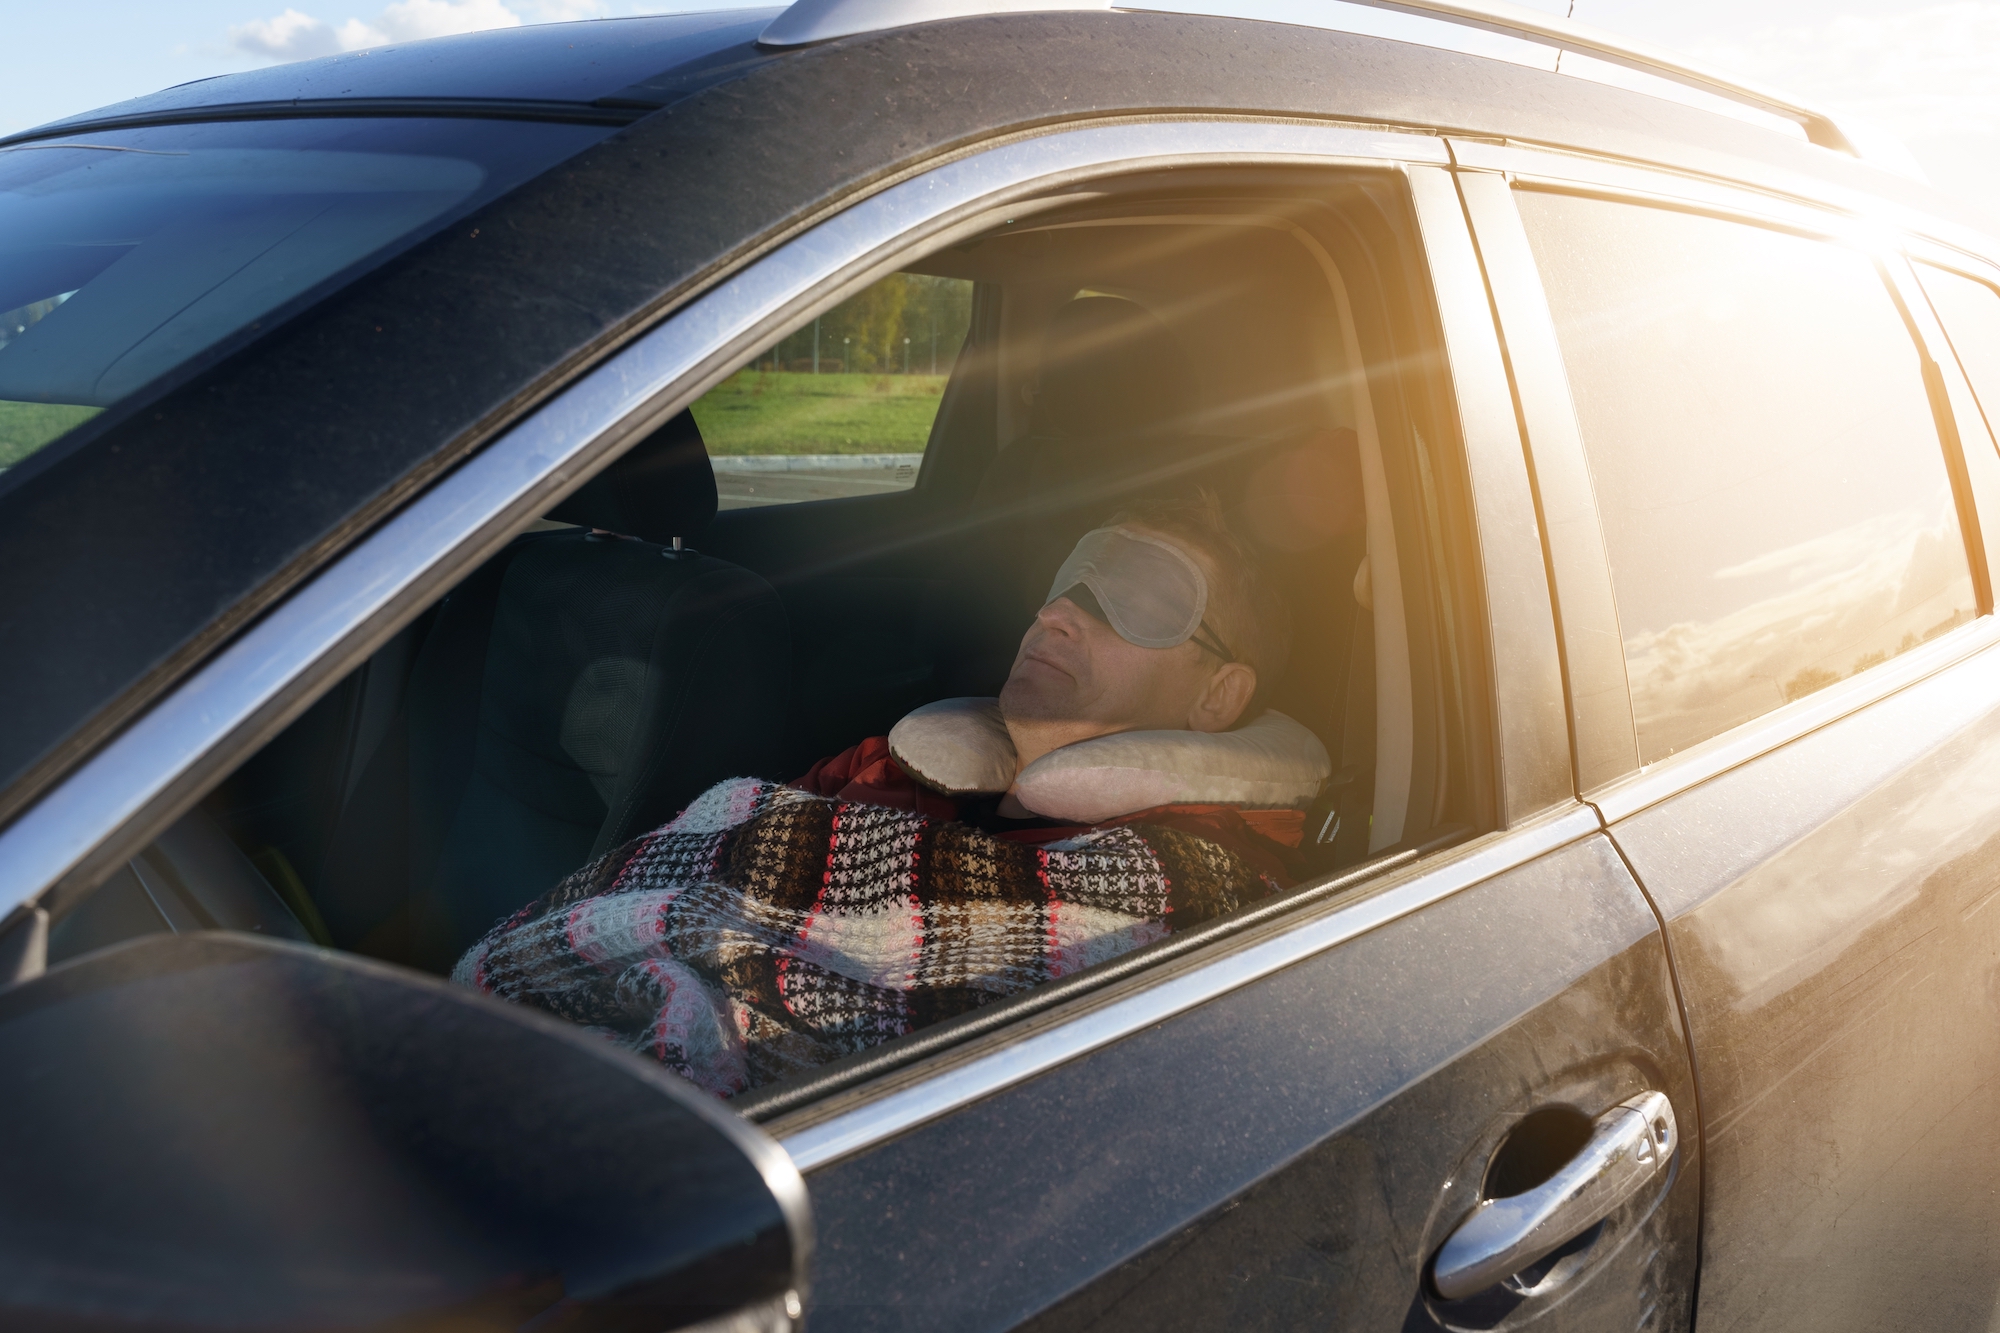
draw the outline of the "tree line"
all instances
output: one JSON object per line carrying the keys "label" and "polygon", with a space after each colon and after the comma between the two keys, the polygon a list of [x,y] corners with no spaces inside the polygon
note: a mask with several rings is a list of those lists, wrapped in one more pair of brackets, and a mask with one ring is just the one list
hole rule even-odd
{"label": "tree line", "polygon": [[820,372],[947,374],[970,326],[973,284],[965,280],[898,273],[871,286],[780,341],[756,360],[756,369],[811,372],[816,362]]}

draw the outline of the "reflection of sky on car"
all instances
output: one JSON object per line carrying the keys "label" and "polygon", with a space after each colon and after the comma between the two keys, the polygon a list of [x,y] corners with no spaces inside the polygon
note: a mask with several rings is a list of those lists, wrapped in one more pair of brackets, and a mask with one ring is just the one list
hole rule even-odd
{"label": "reflection of sky on car", "polygon": [[349,261],[421,225],[478,188],[486,173],[474,162],[434,156],[233,146],[194,150],[94,144],[17,147],[0,158],[0,219],[11,244],[9,271],[66,260],[77,268],[50,292],[23,285],[22,292],[33,298],[69,297],[8,348],[0,369],[0,398],[103,407]]}
{"label": "reflection of sky on car", "polygon": [[171,125],[91,132],[70,140],[24,143],[0,149],[0,418],[0,470],[21,461],[90,417],[265,318],[353,264],[382,262],[456,210],[507,188],[604,135],[603,127],[433,118],[412,122],[361,117]]}
{"label": "reflection of sky on car", "polygon": [[[1915,435],[1933,450],[1934,431],[1915,350],[1898,326],[1849,327],[1836,356],[1817,355],[1823,348],[1787,346],[1787,330],[1802,301],[1819,328],[1850,323],[1857,304],[1888,305],[1872,267],[1859,257],[1844,273],[1746,271],[1793,257],[1793,238],[1741,230],[1749,236],[1742,271],[1717,277],[1717,285],[1741,285],[1739,293],[1690,292],[1672,281],[1648,282],[1617,306],[1563,315],[1564,350],[1588,365],[1573,377],[1587,438],[1594,418],[1616,419],[1619,478],[1605,478],[1603,454],[1593,453],[1603,502],[1623,513],[1608,517],[1626,635],[1721,617],[1751,599],[1777,595],[1795,582],[1788,566],[1827,541],[1838,549],[1859,539],[1885,507],[1928,514],[1940,495],[1942,468],[1885,476],[1883,468],[1848,466],[1885,441]],[[1674,552],[1693,549],[1716,562],[1710,579],[1688,579],[1678,559],[1662,559],[1657,538],[1672,531]],[[1754,377],[1726,362],[1728,353],[1745,346],[1773,348]],[[1829,276],[1847,280],[1831,292],[1821,285]],[[1650,623],[1630,623],[1634,613],[1650,613]]]}
{"label": "reflection of sky on car", "polygon": [[1973,612],[1972,586],[1918,353],[1868,251],[1695,214],[1525,191],[1518,194],[1562,346],[1610,561],[1642,760],[1650,763],[1923,642]]}
{"label": "reflection of sky on car", "polygon": [[[1836,959],[1880,921],[1919,903],[1939,863],[1979,853],[2000,825],[2000,769],[1977,741],[1961,737],[1926,757],[1918,758],[1957,729],[1967,712],[1935,695],[1890,702],[1889,709],[1844,721],[1823,740],[1773,758],[1797,774],[1788,789],[1825,810],[1811,839],[1745,870],[1744,891],[1718,894],[1705,905],[1704,959],[1728,979],[1738,1011],[1752,1012],[1806,978],[1838,966]],[[1989,878],[1974,872],[1957,888],[1965,915],[2000,910]],[[1976,708],[1980,689],[1939,681],[1939,689],[1963,695],[1966,708]],[[1901,773],[1891,785],[1868,791],[1893,756]],[[1847,807],[1862,818],[1832,818]],[[1847,867],[1845,874],[1828,875],[1828,866]]]}
{"label": "reflection of sky on car", "polygon": [[1655,756],[1689,744],[1907,649],[1972,613],[1973,595],[1947,490],[1927,513],[1912,509],[1870,517],[1832,534],[1802,541],[1748,561],[1716,569],[1710,579],[1740,588],[1747,580],[1778,589],[1711,621],[1684,621],[1659,630],[1625,631],[1628,669],[1643,752]]}

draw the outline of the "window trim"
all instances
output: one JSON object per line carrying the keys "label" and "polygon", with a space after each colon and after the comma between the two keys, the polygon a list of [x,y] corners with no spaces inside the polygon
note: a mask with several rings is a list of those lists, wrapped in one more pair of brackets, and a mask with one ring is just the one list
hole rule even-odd
{"label": "window trim", "polygon": [[1205,118],[1171,121],[1125,121],[1008,139],[882,188],[723,279],[560,392],[509,431],[430,487],[261,618],[0,831],[0,913],[9,929],[46,897],[55,905],[90,888],[191,806],[221,774],[288,724],[322,691],[418,614],[424,606],[606,463],[725,376],[782,327],[831,307],[892,270],[913,245],[934,245],[988,225],[990,213],[1072,184],[1140,169],[1257,165],[1407,169],[1446,161],[1443,143],[1429,135],[1292,122]]}
{"label": "window trim", "polygon": [[[0,834],[0,900],[19,924],[36,904],[84,892],[197,800],[215,778],[275,733],[447,588],[605,463],[725,376],[780,328],[810,317],[895,268],[915,245],[933,246],[992,224],[996,210],[1073,182],[1170,165],[1399,169],[1411,183],[1427,278],[1434,286],[1464,426],[1483,422],[1507,393],[1496,338],[1442,147],[1435,139],[1324,126],[1205,121],[1114,125],[1020,140],[941,166],[852,207],[729,277],[578,380],[327,566]],[[1521,725],[1496,737],[1499,763],[1517,780],[1500,830],[1429,858],[1407,852],[1303,887],[1302,898],[1244,922],[1245,929],[1055,1009],[804,1109],[778,1123],[809,1164],[822,1165],[1318,953],[1602,829],[1596,813],[1569,796],[1565,741],[1555,749],[1531,691],[1555,671],[1553,629],[1516,432],[1483,427],[1472,500],[1484,573],[1511,578],[1506,597],[1487,606],[1496,673],[1511,674],[1510,714]],[[1468,374],[1485,392],[1465,392]]]}
{"label": "window trim", "polygon": [[1587,790],[1638,767],[1639,752],[1607,546],[1567,372],[1542,281],[1514,195],[1514,184],[1500,173],[1460,171],[1456,177],[1482,263],[1509,368],[1551,574],[1578,790]]}
{"label": "window trim", "polygon": [[1838,224],[1884,237],[1906,234],[1987,264],[2000,264],[2000,239],[1883,197],[1786,172],[1760,172],[1756,179],[1705,174],[1675,166],[1616,160],[1587,154],[1447,135],[1456,168],[1502,172],[1517,180],[1622,194],[1655,202],[1762,218],[1778,225],[1800,225],[1809,231],[1825,231],[1830,217]]}
{"label": "window trim", "polygon": [[1954,348],[1907,255],[1899,252],[1882,257],[1880,265],[1900,314],[1919,349],[1926,389],[1940,436],[1974,584],[1977,616],[1988,616],[1995,612],[1990,553],[1977,495],[1982,488],[1975,476],[1960,418],[1960,403],[1969,404],[1980,431],[1991,433]]}
{"label": "window trim", "polygon": [[1876,667],[1779,708],[1583,795],[1609,826],[1787,744],[2000,645],[2000,617],[1988,614]]}
{"label": "window trim", "polygon": [[[1915,265],[1935,268],[1989,288],[2000,299],[2000,268],[1965,252],[1913,237],[1905,247],[1904,258],[1911,272],[1897,274],[1899,282],[1908,279],[1906,298],[1927,338],[1952,355],[1937,358],[1941,367],[1965,386],[1968,397],[1994,445],[1994,453],[2000,456],[2000,404],[1987,406],[1973,390],[1961,356]],[[2000,511],[1989,516],[2000,524]]]}
{"label": "window trim", "polygon": [[1412,168],[1407,175],[1429,266],[1468,473],[1487,614],[1485,655],[1490,677],[1500,827],[1511,827],[1574,797],[1569,734],[1549,578],[1541,545],[1540,529],[1502,352],[1473,241],[1450,171]]}

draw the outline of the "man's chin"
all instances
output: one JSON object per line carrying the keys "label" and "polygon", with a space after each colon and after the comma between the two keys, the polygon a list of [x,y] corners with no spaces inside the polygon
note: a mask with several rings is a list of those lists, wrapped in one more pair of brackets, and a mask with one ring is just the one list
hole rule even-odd
{"label": "man's chin", "polygon": [[1051,688],[1038,682],[1024,680],[1019,675],[1011,676],[1000,692],[998,700],[1003,718],[1018,722],[1047,722],[1068,720],[1073,714],[1069,690]]}

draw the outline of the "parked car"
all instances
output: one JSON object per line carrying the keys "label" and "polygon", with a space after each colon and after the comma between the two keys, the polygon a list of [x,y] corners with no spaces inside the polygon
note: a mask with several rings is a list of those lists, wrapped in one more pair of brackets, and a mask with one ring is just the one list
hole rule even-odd
{"label": "parked car", "polygon": [[[780,9],[554,24],[408,44],[194,83],[0,139],[0,912],[0,1079],[14,1146],[0,1169],[0,1309],[16,1328],[1584,1329],[1984,1327],[2000,1290],[2000,763],[2000,660],[1984,522],[2000,523],[2000,240],[1964,208],[1857,152],[1835,117],[1554,21],[1457,0],[1397,7],[1527,36],[1744,104],[1744,114],[1496,60],[1330,30],[1220,17],[938,0],[808,0]],[[490,923],[732,775],[787,778],[933,699],[992,693],[1062,553],[1109,507],[1166,481],[1210,486],[1263,544],[1298,629],[1272,703],[1316,733],[1335,770],[1306,819],[1301,883],[1233,915],[724,1101],[585,1031],[442,979]]]}

